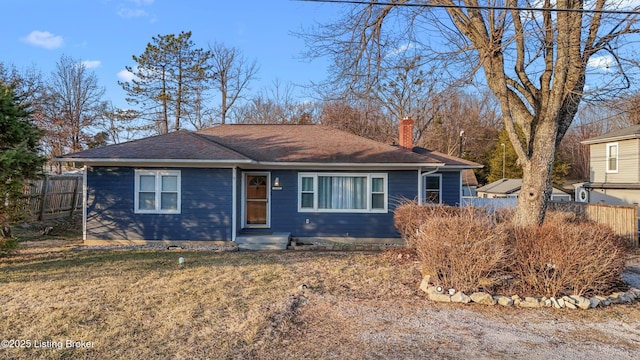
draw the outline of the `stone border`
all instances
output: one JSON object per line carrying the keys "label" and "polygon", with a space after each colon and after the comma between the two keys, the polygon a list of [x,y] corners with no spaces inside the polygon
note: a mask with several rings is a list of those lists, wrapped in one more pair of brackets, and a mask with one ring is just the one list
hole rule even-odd
{"label": "stone border", "polygon": [[517,295],[510,296],[494,295],[484,292],[475,292],[470,295],[467,295],[460,291],[445,290],[441,287],[430,284],[430,276],[428,275],[423,278],[419,288],[426,293],[429,300],[437,302],[462,303],[466,304],[472,302],[480,304],[493,306],[497,304],[508,307],[514,306],[522,308],[547,308],[587,309],[608,306],[612,304],[617,304],[632,303],[640,300],[640,289],[632,287],[626,292],[617,292],[607,296],[595,296],[590,298],[586,298],[578,295],[564,296],[560,298],[546,298],[526,297],[523,299]]}

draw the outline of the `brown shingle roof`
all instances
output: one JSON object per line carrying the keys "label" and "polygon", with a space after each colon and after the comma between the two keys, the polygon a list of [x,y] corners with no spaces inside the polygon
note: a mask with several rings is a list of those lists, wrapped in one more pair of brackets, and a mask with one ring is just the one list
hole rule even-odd
{"label": "brown shingle roof", "polygon": [[233,149],[257,161],[264,162],[358,163],[441,163],[441,159],[428,155],[422,156],[408,151],[329,127],[318,125],[220,125],[197,132],[197,134],[229,148]]}
{"label": "brown shingle roof", "polygon": [[211,142],[191,132],[182,130],[163,135],[154,136],[119,144],[110,145],[98,148],[86,150],[62,156],[61,158],[70,159],[123,159],[176,160],[180,159],[224,161],[233,160],[251,160],[232,150]]}
{"label": "brown shingle roof", "polygon": [[285,163],[368,164],[416,164],[440,166],[479,167],[478,164],[429,150],[417,148],[413,152],[394,146],[381,143],[329,127],[318,125],[237,125],[220,125],[195,132],[180,131],[85,151],[63,156],[58,161],[101,161],[135,159],[158,160],[203,160],[235,162]]}

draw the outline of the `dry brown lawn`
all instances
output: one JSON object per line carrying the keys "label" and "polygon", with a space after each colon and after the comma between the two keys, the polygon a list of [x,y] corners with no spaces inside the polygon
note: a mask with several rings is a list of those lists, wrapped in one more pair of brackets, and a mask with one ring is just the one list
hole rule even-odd
{"label": "dry brown lawn", "polygon": [[[0,349],[0,358],[39,359],[366,359],[547,358],[561,356],[568,359],[597,358],[631,359],[640,357],[640,307],[639,303],[585,311],[542,309],[535,310],[431,303],[418,290],[420,275],[417,263],[401,253],[293,251],[267,252],[234,252],[134,250],[78,250],[77,241],[56,240],[25,243],[16,254],[0,260],[0,339],[31,341],[28,349]],[[67,340],[92,342],[92,348],[65,348]],[[60,343],[63,349],[42,348]],[[178,257],[185,257],[185,266],[178,265]]]}

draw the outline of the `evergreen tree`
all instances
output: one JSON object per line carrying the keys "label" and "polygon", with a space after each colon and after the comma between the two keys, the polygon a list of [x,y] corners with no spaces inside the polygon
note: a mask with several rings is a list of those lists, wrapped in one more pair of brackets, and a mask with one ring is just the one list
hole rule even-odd
{"label": "evergreen tree", "polygon": [[[178,35],[171,34],[154,37],[140,56],[133,56],[133,60],[138,64],[134,67],[127,66],[126,69],[136,77],[132,81],[119,82],[127,94],[127,102],[133,105],[141,105],[140,114],[155,123],[156,131],[161,134],[180,129],[182,121],[189,110],[197,106],[202,95],[198,92],[203,88],[203,83],[212,77],[211,66],[208,62],[211,56],[211,52],[196,48],[191,38],[191,32],[182,32]],[[173,114],[173,125],[170,119]]]}
{"label": "evergreen tree", "polygon": [[26,180],[37,178],[46,159],[39,154],[39,143],[42,133],[34,124],[30,112],[24,104],[20,104],[12,88],[0,82],[0,226],[0,238],[11,238],[9,227],[10,222],[18,220],[26,214],[26,202],[20,200],[24,198],[23,188]]}
{"label": "evergreen tree", "polygon": [[[490,183],[498,180],[504,178],[518,179],[523,177],[523,169],[518,163],[518,157],[504,127],[498,135],[498,141],[489,161],[490,172],[487,181]],[[552,178],[552,182],[558,184],[563,182],[568,174],[570,165],[561,157],[559,153],[556,153],[553,167]],[[524,137],[521,130],[516,129],[521,142],[524,142]]]}

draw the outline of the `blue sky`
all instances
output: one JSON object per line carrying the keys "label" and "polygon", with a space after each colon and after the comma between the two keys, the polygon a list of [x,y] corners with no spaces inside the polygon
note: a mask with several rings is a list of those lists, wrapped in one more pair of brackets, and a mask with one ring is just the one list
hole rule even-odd
{"label": "blue sky", "polygon": [[[47,77],[64,54],[82,62],[98,76],[100,86],[106,87],[107,92],[104,100],[111,100],[116,107],[126,108],[125,94],[116,81],[126,79],[122,77],[125,66],[134,66],[132,55],[141,55],[154,35],[178,34],[182,31],[193,31],[192,39],[198,47],[205,48],[216,41],[239,49],[247,59],[256,61],[260,69],[257,80],[251,84],[251,93],[271,88],[276,80],[284,86],[288,84],[298,85],[326,79],[327,62],[320,60],[309,61],[300,58],[305,48],[304,41],[291,33],[317,23],[327,23],[340,17],[345,7],[334,3],[318,3],[290,0],[246,0],[242,1],[224,0],[2,0],[3,19],[0,23],[0,62],[23,70],[34,66]],[[590,67],[602,69],[612,64],[610,56],[604,54],[591,59]],[[639,4],[640,0],[619,0],[628,7]],[[295,93],[301,98],[305,93],[300,90]]]}
{"label": "blue sky", "polygon": [[242,1],[200,0],[2,0],[3,19],[0,23],[0,62],[15,66],[21,70],[32,67],[40,69],[47,78],[61,56],[66,55],[82,61],[98,76],[99,84],[107,89],[105,98],[119,107],[126,107],[124,92],[117,83],[125,67],[135,65],[131,55],[141,55],[153,36],[192,31],[192,39],[198,47],[205,48],[216,41],[239,49],[247,59],[256,61],[260,69],[257,80],[252,83],[251,92],[271,87],[276,80],[283,84],[302,84],[325,79],[327,64],[319,60],[311,62],[299,58],[305,47],[303,40],[290,33],[313,24],[336,18],[342,6],[335,4],[324,4],[286,0],[248,0]]}

